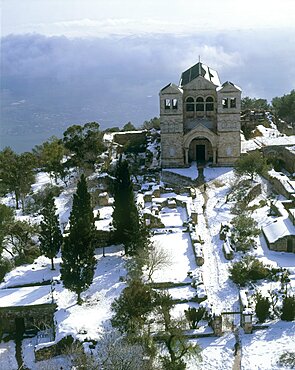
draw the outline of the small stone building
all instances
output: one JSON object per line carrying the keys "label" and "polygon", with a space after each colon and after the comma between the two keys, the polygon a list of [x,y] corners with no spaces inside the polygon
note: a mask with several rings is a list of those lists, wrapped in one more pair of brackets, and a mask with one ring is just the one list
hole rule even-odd
{"label": "small stone building", "polygon": [[171,83],[164,87],[160,92],[161,157],[163,168],[175,167],[183,167],[194,161],[203,162],[210,161],[215,165],[232,165],[239,156],[241,151],[240,124],[241,90],[238,86],[228,81],[221,85],[217,72],[200,62],[182,73],[179,85]]}
{"label": "small stone building", "polygon": [[295,253],[295,228],[290,219],[277,219],[276,221],[262,228],[262,231],[269,249],[271,250]]}
{"label": "small stone building", "polygon": [[5,333],[16,333],[21,334],[28,330],[43,329],[49,327],[53,328],[53,316],[56,309],[56,305],[52,299],[51,285],[47,286],[41,286],[25,287],[0,289],[0,340],[4,332]]}

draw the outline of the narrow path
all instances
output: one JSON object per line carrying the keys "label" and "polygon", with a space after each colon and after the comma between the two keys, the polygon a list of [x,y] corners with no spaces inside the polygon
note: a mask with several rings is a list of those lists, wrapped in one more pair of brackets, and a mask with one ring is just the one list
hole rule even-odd
{"label": "narrow path", "polygon": [[215,220],[216,211],[215,210],[216,205],[221,199],[212,196],[212,192],[208,192],[210,189],[208,184],[206,184],[204,192],[204,184],[196,188],[196,199],[193,201],[198,213],[198,221],[197,230],[204,242],[203,248],[204,258],[204,264],[202,267],[204,283],[206,287],[209,301],[212,305],[212,308],[218,312],[227,311],[236,311],[238,307],[238,302],[239,292],[234,283],[229,280],[228,265],[228,261],[225,260],[222,250],[222,241],[219,240],[219,233],[220,223]]}
{"label": "narrow path", "polygon": [[213,304],[213,309],[217,309],[216,305],[218,296],[216,296],[215,291],[220,288],[219,276],[218,271],[218,263],[214,251],[214,247],[212,244],[212,239],[209,230],[207,226],[207,221],[204,215],[204,213],[200,213],[200,208],[204,210],[204,206],[205,204],[203,195],[199,188],[196,188],[196,198],[194,202],[195,207],[199,210],[198,217],[198,222],[197,229],[199,234],[204,242],[203,246],[204,260],[204,265],[202,266],[203,278],[206,288],[209,302]]}
{"label": "narrow path", "polygon": [[235,356],[233,365],[232,370],[240,370],[241,368],[241,360],[242,350],[240,336],[239,330],[238,329],[235,333],[235,339],[236,341],[234,350],[235,350],[234,356],[235,354]]}
{"label": "narrow path", "polygon": [[25,365],[23,360],[22,353],[22,336],[16,335],[15,342],[15,356],[18,366],[18,370],[29,370]]}

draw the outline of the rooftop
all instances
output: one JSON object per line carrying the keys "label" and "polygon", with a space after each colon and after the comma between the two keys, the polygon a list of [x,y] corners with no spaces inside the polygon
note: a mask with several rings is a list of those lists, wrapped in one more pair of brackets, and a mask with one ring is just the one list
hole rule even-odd
{"label": "rooftop", "polygon": [[0,308],[15,306],[21,307],[24,306],[28,306],[44,304],[48,304],[52,303],[51,285],[45,285],[41,286],[24,287],[14,288],[0,289]]}
{"label": "rooftop", "polygon": [[219,77],[217,72],[206,65],[200,62],[199,62],[182,73],[180,82],[180,86],[183,86],[187,84],[196,78],[200,76],[201,76],[211,82],[216,86],[220,86],[220,82]]}

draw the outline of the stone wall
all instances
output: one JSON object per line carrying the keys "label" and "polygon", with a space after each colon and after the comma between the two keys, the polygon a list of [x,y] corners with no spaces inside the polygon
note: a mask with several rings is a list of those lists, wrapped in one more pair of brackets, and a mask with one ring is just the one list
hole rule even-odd
{"label": "stone wall", "polygon": [[[74,343],[74,339],[70,336],[66,336],[59,341],[57,342],[52,342],[40,345],[41,346],[36,346],[35,351],[35,359],[36,361],[40,361],[48,359],[57,356],[61,355],[67,351],[72,345]],[[76,345],[81,347],[82,350],[82,344],[81,346],[80,342],[76,341],[75,344]]]}
{"label": "stone wall", "polygon": [[239,131],[237,132],[223,132],[219,134],[218,150],[217,163],[219,165],[231,165],[239,158],[240,154],[240,133]]}
{"label": "stone wall", "polygon": [[177,187],[196,186],[197,185],[197,181],[196,180],[192,180],[189,178],[172,172],[165,170],[164,169],[161,173],[161,181],[165,184],[171,185],[175,185]]}
{"label": "stone wall", "polygon": [[250,202],[260,195],[262,191],[261,187],[261,183],[258,183],[252,187],[246,195],[245,197],[248,204]]}
{"label": "stone wall", "polygon": [[272,243],[268,242],[268,241],[265,235],[265,239],[269,249],[272,250],[280,252],[287,252],[288,250],[288,244],[290,244],[290,248],[292,248],[293,249],[288,252],[295,253],[295,235],[289,235],[279,239]]}
{"label": "stone wall", "polygon": [[19,306],[5,307],[0,307],[0,328],[3,333],[15,333],[16,327],[15,320],[19,318],[24,320],[24,324],[25,330],[32,329],[39,327],[46,326],[53,327],[53,316],[56,309],[56,304],[52,304],[32,305],[28,306],[24,306],[18,307]]}

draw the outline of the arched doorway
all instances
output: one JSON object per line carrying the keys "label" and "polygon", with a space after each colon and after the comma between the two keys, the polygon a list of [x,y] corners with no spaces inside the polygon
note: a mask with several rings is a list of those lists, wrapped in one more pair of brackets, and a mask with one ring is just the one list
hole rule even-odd
{"label": "arched doorway", "polygon": [[199,124],[196,128],[190,131],[184,135],[183,142],[184,153],[185,165],[189,165],[189,163],[193,161],[202,162],[212,161],[214,165],[216,165],[217,155],[217,147],[218,139],[217,135],[210,130],[204,126]]}
{"label": "arched doorway", "polygon": [[192,140],[189,146],[189,162],[196,161],[196,162],[201,164],[209,161],[213,161],[213,151],[211,142],[206,138],[202,137],[199,137]]}

